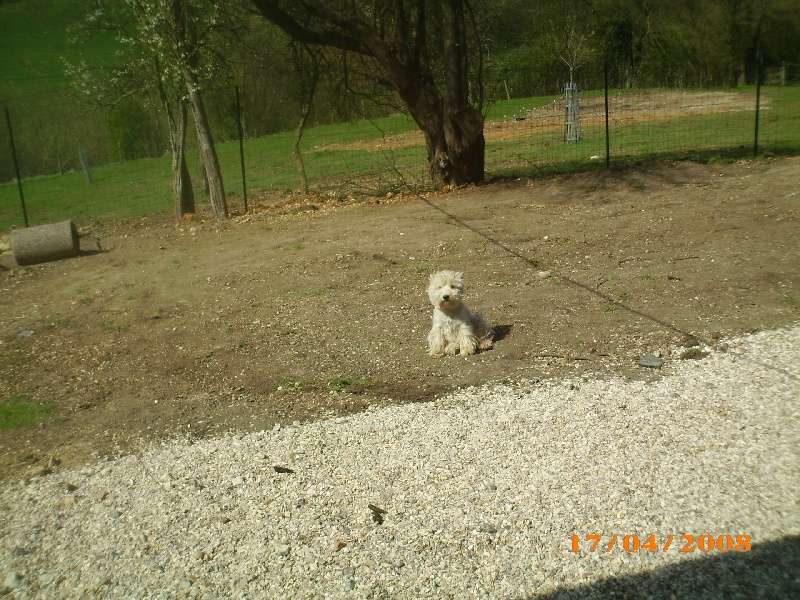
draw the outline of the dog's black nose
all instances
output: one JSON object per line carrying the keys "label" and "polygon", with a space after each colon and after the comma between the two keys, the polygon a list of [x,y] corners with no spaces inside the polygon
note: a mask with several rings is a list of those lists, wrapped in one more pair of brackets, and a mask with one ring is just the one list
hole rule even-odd
{"label": "dog's black nose", "polygon": [[443,298],[444,301],[449,301],[449,295],[444,295]]}

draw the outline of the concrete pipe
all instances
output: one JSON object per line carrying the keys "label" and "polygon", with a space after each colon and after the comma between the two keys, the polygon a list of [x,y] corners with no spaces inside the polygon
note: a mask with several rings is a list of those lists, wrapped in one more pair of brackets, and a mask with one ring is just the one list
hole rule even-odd
{"label": "concrete pipe", "polygon": [[21,266],[34,264],[79,256],[79,239],[76,227],[71,220],[61,222],[31,227],[25,229],[13,230],[11,234],[11,247],[17,264]]}

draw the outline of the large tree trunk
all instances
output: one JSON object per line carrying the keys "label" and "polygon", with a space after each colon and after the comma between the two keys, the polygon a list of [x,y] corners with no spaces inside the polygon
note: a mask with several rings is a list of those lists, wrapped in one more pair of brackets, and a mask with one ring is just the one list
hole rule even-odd
{"label": "large tree trunk", "polygon": [[[385,83],[397,92],[424,135],[432,180],[438,188],[451,184],[479,183],[484,180],[484,119],[469,101],[468,41],[465,23],[465,0],[438,0],[435,7],[424,0],[398,0],[374,3],[374,15],[358,4],[276,0],[251,0],[262,15],[282,29],[292,38],[307,44],[330,46],[373,58],[385,76]],[[431,15],[441,16],[445,64],[431,65],[427,44],[426,20],[430,10]],[[437,85],[437,78],[433,75],[441,70],[444,74],[444,98]]]}
{"label": "large tree trunk", "polygon": [[[469,71],[467,61],[467,46],[463,0],[444,0],[442,4],[445,81],[443,98],[433,77],[427,69],[427,61],[421,61],[419,71],[413,79],[406,70],[395,74],[393,83],[425,137],[431,176],[434,184],[439,188],[452,184],[458,185],[479,183],[484,180],[485,155],[484,120],[480,112],[471,105],[469,97]],[[392,63],[376,56],[389,74],[393,74]]]}
{"label": "large tree trunk", "polygon": [[188,109],[185,102],[180,97],[170,93],[160,77],[161,71],[159,60],[155,59],[154,63],[158,93],[164,108],[168,124],[171,154],[172,158],[172,181],[174,202],[177,218],[181,218],[188,213],[194,213],[196,208],[190,173],[186,162],[185,151],[186,134],[188,119]]}
{"label": "large tree trunk", "polygon": [[194,213],[196,208],[193,189],[185,154],[185,143],[187,124],[187,108],[185,104],[181,103],[172,155],[173,190],[177,215],[179,219],[188,213]]}
{"label": "large tree trunk", "polygon": [[200,155],[205,171],[209,186],[209,194],[214,216],[218,218],[228,218],[228,212],[220,166],[203,101],[200,93],[194,85],[187,79],[189,94],[189,102],[191,106],[197,133]]}
{"label": "large tree trunk", "polygon": [[467,61],[467,41],[463,0],[446,0],[442,2],[445,62],[445,92],[442,108],[441,133],[437,131],[434,137],[438,139],[444,138],[444,148],[439,144],[433,156],[429,155],[432,179],[437,185],[478,183],[484,180],[484,160],[485,140],[483,132],[484,120],[479,111],[472,107],[469,98],[469,71]]}
{"label": "large tree trunk", "polygon": [[483,117],[479,111],[470,106],[465,106],[458,110],[449,112],[445,124],[445,137],[447,145],[451,171],[450,183],[458,185],[483,182],[484,178],[484,167],[485,140],[483,132],[484,122]]}
{"label": "large tree trunk", "polygon": [[432,181],[438,189],[448,185],[462,185],[482,182],[484,178],[484,161],[485,141],[483,133],[484,120],[480,112],[470,106],[451,111],[443,119],[444,109],[440,106],[433,110],[425,103],[416,106],[408,105],[410,111],[423,133],[425,138]]}
{"label": "large tree trunk", "polygon": [[209,196],[215,218],[228,218],[228,213],[221,171],[197,76],[197,33],[194,22],[187,18],[181,0],[172,0],[169,6],[172,23],[172,33],[175,44],[175,60],[179,64],[184,84],[188,93],[188,100],[194,118],[199,147],[200,156],[209,186]]}

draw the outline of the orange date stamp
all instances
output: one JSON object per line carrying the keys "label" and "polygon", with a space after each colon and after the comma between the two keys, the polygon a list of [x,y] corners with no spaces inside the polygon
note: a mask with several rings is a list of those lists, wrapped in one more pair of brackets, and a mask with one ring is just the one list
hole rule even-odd
{"label": "orange date stamp", "polygon": [[671,534],[658,542],[656,535],[651,535],[643,540],[633,534],[621,535],[613,534],[607,540],[603,540],[603,534],[588,534],[583,539],[578,535],[570,535],[571,545],[570,551],[577,553],[583,550],[594,552],[598,551],[609,553],[615,548],[631,553],[643,550],[653,552],[666,552],[674,545],[678,552],[709,552],[714,551],[723,552],[749,552],[751,548],[751,536],[744,534],[733,536],[725,534],[715,537],[709,534],[704,534],[697,536],[686,534],[678,536]]}

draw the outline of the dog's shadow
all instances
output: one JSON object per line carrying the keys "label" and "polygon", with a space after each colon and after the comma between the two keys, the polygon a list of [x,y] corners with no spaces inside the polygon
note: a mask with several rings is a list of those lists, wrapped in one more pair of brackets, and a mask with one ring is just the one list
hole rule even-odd
{"label": "dog's shadow", "polygon": [[492,341],[496,342],[500,341],[506,338],[511,332],[513,328],[513,325],[496,325],[492,327],[493,332]]}

